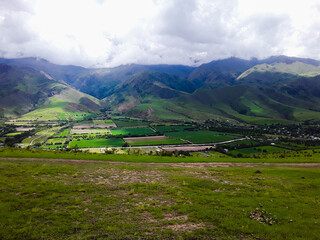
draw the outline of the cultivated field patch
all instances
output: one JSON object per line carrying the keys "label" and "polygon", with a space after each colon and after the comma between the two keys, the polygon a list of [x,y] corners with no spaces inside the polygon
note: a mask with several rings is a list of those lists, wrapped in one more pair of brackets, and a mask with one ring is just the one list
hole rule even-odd
{"label": "cultivated field patch", "polygon": [[73,148],[78,147],[78,148],[95,147],[106,147],[110,146],[119,147],[123,146],[124,142],[121,138],[103,138],[101,139],[79,140],[72,140],[69,144],[69,148]]}
{"label": "cultivated field patch", "polygon": [[108,128],[113,127],[113,128],[117,127],[114,122],[110,119],[106,120],[93,120],[93,123],[95,127],[104,128]]}
{"label": "cultivated field patch", "polygon": [[150,135],[154,134],[154,131],[149,128],[128,128],[126,129],[112,129],[110,130],[113,136],[114,135]]}
{"label": "cultivated field patch", "polygon": [[154,126],[154,127],[157,131],[161,133],[168,132],[178,132],[183,131],[187,129],[191,129],[194,127],[192,126],[183,126],[175,125],[172,125],[168,126]]}
{"label": "cultivated field patch", "polygon": [[150,125],[148,124],[150,123],[142,120],[141,120],[125,118],[115,118],[111,120],[120,128],[127,127],[146,126]]}
{"label": "cultivated field patch", "polygon": [[74,129],[74,127],[71,131],[71,134],[110,134],[110,130],[108,129],[99,129],[101,128],[95,129],[90,129],[92,128],[86,129]]}
{"label": "cultivated field patch", "polygon": [[124,141],[133,146],[153,145],[157,145],[174,144],[183,144],[184,142],[180,140],[171,138],[164,136],[151,136],[149,137],[140,137],[124,138]]}
{"label": "cultivated field patch", "polygon": [[193,143],[201,144],[202,143],[212,143],[226,141],[235,139],[240,138],[240,135],[231,134],[211,131],[202,130],[200,131],[187,131],[173,132],[169,132],[165,133],[166,136],[181,139],[187,140]]}
{"label": "cultivated field patch", "polygon": [[68,129],[63,129],[63,131],[53,136],[58,138],[63,137],[67,137],[69,135],[70,131],[69,127]]}

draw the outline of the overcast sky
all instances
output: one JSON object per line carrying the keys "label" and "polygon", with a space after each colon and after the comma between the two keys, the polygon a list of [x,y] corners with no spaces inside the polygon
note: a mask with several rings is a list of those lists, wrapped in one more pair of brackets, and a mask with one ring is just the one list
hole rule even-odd
{"label": "overcast sky", "polygon": [[44,58],[58,64],[69,64],[85,66],[100,66],[108,67],[131,63],[146,64],[156,64],[160,63],[193,65],[233,56],[244,58],[256,57],[261,58],[273,55],[285,55],[320,59],[320,0],[165,0],[0,0],[0,57],[12,58],[33,56]]}

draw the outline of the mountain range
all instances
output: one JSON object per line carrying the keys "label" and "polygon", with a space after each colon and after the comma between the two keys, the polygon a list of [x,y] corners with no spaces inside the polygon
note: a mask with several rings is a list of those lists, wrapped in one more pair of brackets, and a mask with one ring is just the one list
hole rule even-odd
{"label": "mountain range", "polygon": [[46,60],[37,58],[0,59],[0,112],[7,117],[22,117],[34,116],[52,118],[64,112],[89,114],[109,110],[116,114],[150,119],[179,120],[234,119],[241,122],[266,123],[281,122],[300,122],[310,120],[320,120],[320,62],[316,60],[283,56],[274,56],[263,60],[253,59],[247,60],[236,58],[217,60],[195,67],[179,65],[124,65],[113,68],[86,68],[75,66],[66,66],[53,64]]}

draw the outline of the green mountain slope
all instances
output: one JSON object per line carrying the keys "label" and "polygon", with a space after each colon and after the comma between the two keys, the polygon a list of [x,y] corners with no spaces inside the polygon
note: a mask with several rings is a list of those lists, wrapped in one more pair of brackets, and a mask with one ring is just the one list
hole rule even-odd
{"label": "green mountain slope", "polygon": [[[177,119],[201,119],[222,117],[250,122],[285,122],[301,121],[309,119],[320,119],[320,108],[318,104],[320,92],[318,86],[320,82],[317,77],[311,77],[317,75],[319,70],[318,63],[306,60],[297,63],[298,59],[281,56],[276,58],[265,59],[269,64],[259,64],[242,72],[240,71],[247,68],[256,60],[250,60],[230,59],[213,62],[203,67],[200,67],[190,74],[188,80],[182,78],[178,80],[169,75],[140,74],[135,76],[129,81],[117,86],[107,99],[115,109],[125,114],[136,116]],[[194,80],[200,69],[204,81]],[[185,88],[178,88],[182,83],[188,87],[188,81],[192,87],[187,92]]]}
{"label": "green mountain slope", "polygon": [[[0,107],[5,115],[18,115],[25,114],[23,118],[62,118],[82,117],[81,113],[89,114],[97,111],[102,104],[120,114],[153,119],[204,120],[210,118],[234,119],[241,121],[262,123],[273,122],[291,122],[309,120],[320,120],[320,62],[315,60],[281,56],[274,56],[263,60],[254,59],[248,60],[233,58],[213,61],[195,68],[186,66],[174,65],[126,65],[113,68],[88,69],[74,66],[66,66],[56,65],[42,59],[31,58],[21,59],[0,59],[0,62],[8,62],[16,67],[10,68],[14,70],[3,70],[2,74],[0,95],[1,99]],[[16,79],[9,82],[5,79]],[[3,65],[3,69],[11,66]],[[30,67],[29,70],[20,66]],[[75,88],[84,93],[78,92]],[[103,100],[99,101],[95,97]]]}
{"label": "green mountain slope", "polygon": [[244,72],[236,79],[238,84],[242,84],[267,85],[272,85],[290,81],[291,80],[297,79],[303,76],[307,77],[311,77],[315,76],[320,75],[320,67],[314,65],[301,62],[293,62],[288,64],[281,62],[282,63],[264,64],[257,65],[251,68]]}
{"label": "green mountain slope", "polygon": [[177,76],[178,77],[186,77],[194,68],[186,66],[174,65],[138,65],[133,64],[129,65],[124,65],[114,68],[88,69],[73,77],[72,81],[65,81],[70,85],[83,92],[91,95],[96,97],[100,99],[107,97],[114,88],[118,85],[128,80],[136,74],[146,72],[159,72]]}
{"label": "green mountain slope", "polygon": [[58,119],[66,114],[72,113],[84,116],[88,114],[97,112],[101,108],[100,101],[91,96],[80,92],[63,83],[57,81],[45,74],[30,68],[21,68],[15,67],[5,64],[0,64],[0,108],[3,115],[8,116],[20,116],[24,114],[23,118],[36,119]]}
{"label": "green mountain slope", "polygon": [[209,63],[201,65],[196,69],[189,75],[188,80],[196,84],[200,87],[209,84],[216,87],[229,85],[233,83],[236,78],[242,73],[257,64],[258,64],[258,60],[256,59],[249,60],[245,60],[237,58],[230,58],[226,59],[213,61]]}
{"label": "green mountain slope", "polygon": [[212,118],[217,116],[205,112],[201,112],[197,110],[189,110],[179,104],[176,100],[183,96],[188,95],[195,91],[196,87],[193,83],[177,76],[165,73],[153,72],[143,72],[134,75],[128,80],[117,86],[114,90],[110,92],[108,97],[104,99],[110,107],[119,112],[126,115],[143,117],[151,119],[176,119],[183,120]]}
{"label": "green mountain slope", "polygon": [[7,59],[0,58],[0,63],[4,63],[15,66],[32,68],[36,70],[45,72],[57,80],[63,81],[76,89],[100,99],[105,98],[108,94],[109,91],[119,84],[129,79],[135,74],[145,72],[156,72],[165,73],[176,76],[180,78],[185,78],[195,69],[194,67],[179,65],[139,65],[135,64],[123,65],[112,68],[85,68],[71,65],[67,66],[54,64],[44,59],[34,58],[29,58]]}

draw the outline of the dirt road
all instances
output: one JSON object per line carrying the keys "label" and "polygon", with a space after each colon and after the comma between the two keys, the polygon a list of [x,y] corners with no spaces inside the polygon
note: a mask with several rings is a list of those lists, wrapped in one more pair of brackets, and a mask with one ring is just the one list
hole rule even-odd
{"label": "dirt road", "polygon": [[320,163],[243,163],[221,162],[199,163],[152,163],[132,162],[108,161],[88,160],[66,159],[58,159],[36,158],[10,158],[0,157],[0,161],[3,160],[22,161],[20,160],[27,161],[42,161],[57,162],[61,162],[81,164],[98,163],[112,165],[136,165],[159,166],[169,166],[173,167],[196,168],[219,167],[243,167],[247,168],[254,167],[275,166],[288,167],[301,167],[320,168]]}

